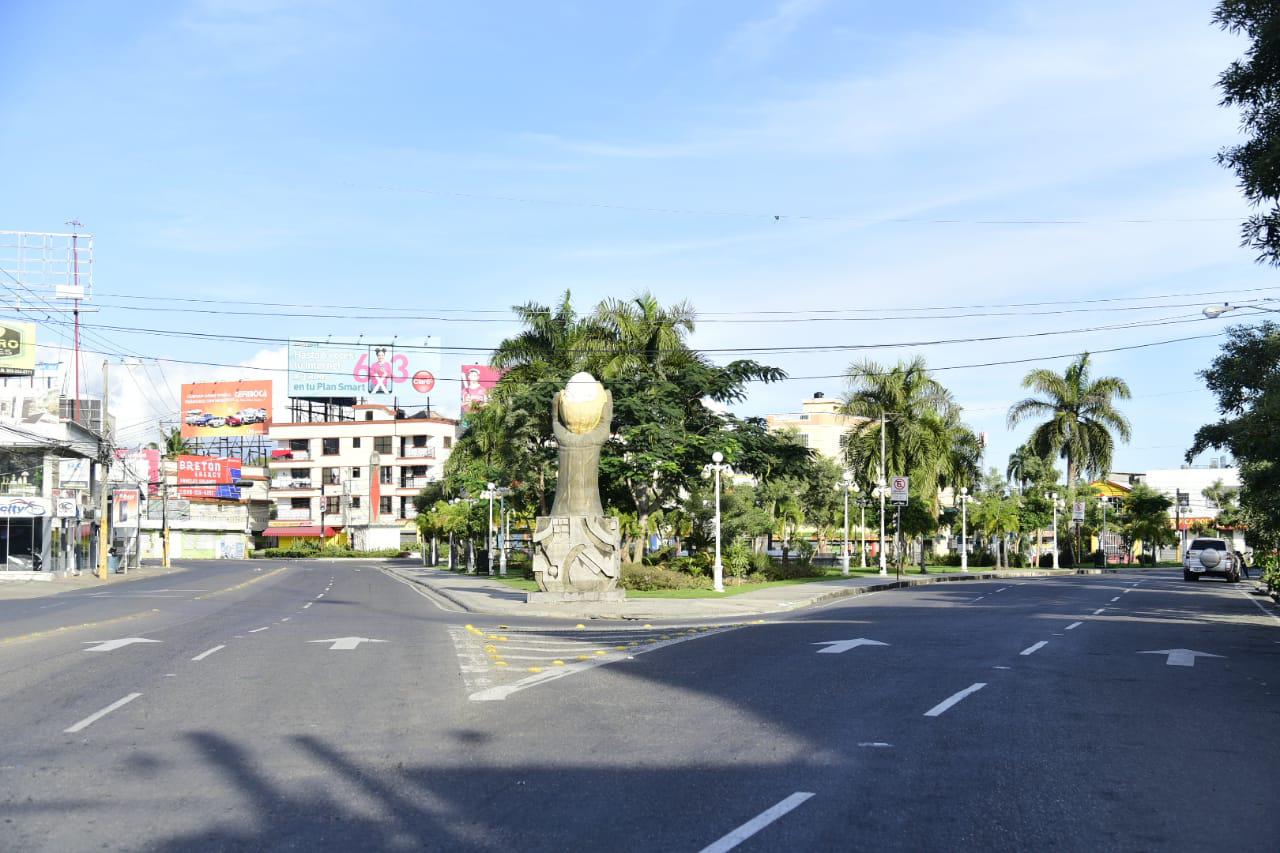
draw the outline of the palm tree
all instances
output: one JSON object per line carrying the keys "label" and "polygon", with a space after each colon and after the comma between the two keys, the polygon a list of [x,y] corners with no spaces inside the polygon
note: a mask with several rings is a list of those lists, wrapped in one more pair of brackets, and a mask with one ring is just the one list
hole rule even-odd
{"label": "palm tree", "polygon": [[596,339],[594,348],[602,378],[612,378],[640,367],[650,369],[662,376],[667,366],[683,363],[693,356],[686,343],[687,334],[694,332],[696,315],[691,304],[685,301],[664,308],[651,293],[645,292],[630,300],[607,299],[597,306],[589,335]]}
{"label": "palm tree", "polygon": [[1115,443],[1112,432],[1127,442],[1131,435],[1129,422],[1114,405],[1114,399],[1130,399],[1129,386],[1120,378],[1107,376],[1092,381],[1089,374],[1089,353],[1082,353],[1061,375],[1043,368],[1030,371],[1023,379],[1023,386],[1040,394],[1015,403],[1008,411],[1008,424],[1010,428],[1031,417],[1047,416],[1048,420],[1036,425],[1028,441],[1029,446],[1045,460],[1059,454],[1066,461],[1068,489],[1074,486],[1081,470],[1096,476],[1110,469]]}
{"label": "palm tree", "polygon": [[493,366],[502,369],[516,381],[526,384],[549,378],[563,381],[589,365],[591,340],[589,324],[577,316],[570,302],[570,292],[566,291],[558,305],[553,308],[532,302],[513,307],[513,311],[525,328],[517,335],[506,339],[495,349],[491,362]]}
{"label": "palm tree", "polygon": [[193,444],[188,439],[182,438],[180,427],[173,427],[166,433],[163,450],[163,456],[167,459],[173,459],[179,456],[193,453]]}

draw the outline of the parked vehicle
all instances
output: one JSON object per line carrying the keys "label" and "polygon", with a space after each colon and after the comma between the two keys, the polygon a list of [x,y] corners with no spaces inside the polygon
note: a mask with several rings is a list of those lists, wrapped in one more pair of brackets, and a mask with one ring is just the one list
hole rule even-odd
{"label": "parked vehicle", "polygon": [[207,419],[212,416],[198,409],[192,409],[185,412],[184,421],[186,425],[193,426],[199,426],[204,424]]}
{"label": "parked vehicle", "polygon": [[219,416],[212,416],[202,425],[204,426],[212,428],[220,428],[226,425],[226,418]]}
{"label": "parked vehicle", "polygon": [[232,427],[237,427],[242,424],[242,420],[239,416],[233,415],[228,415],[225,420],[225,426]]}
{"label": "parked vehicle", "polygon": [[1227,541],[1219,538],[1196,538],[1191,543],[1184,555],[1184,581],[1197,581],[1202,576],[1213,576],[1222,577],[1232,584],[1241,580],[1241,569]]}

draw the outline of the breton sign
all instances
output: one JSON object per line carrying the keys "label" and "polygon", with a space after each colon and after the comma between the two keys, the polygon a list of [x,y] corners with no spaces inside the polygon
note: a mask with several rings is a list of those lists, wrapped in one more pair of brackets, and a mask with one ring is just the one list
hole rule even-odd
{"label": "breton sign", "polygon": [[892,478],[890,482],[891,490],[891,501],[895,504],[904,505],[908,502],[909,478],[904,476],[897,476]]}

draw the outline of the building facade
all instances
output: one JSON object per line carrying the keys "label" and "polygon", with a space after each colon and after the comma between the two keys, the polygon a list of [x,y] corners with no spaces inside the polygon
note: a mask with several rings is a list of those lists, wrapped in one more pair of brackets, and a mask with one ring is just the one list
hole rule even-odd
{"label": "building facade", "polygon": [[800,437],[801,443],[822,455],[844,465],[841,447],[841,439],[844,434],[865,419],[840,414],[843,403],[837,399],[826,398],[823,392],[818,392],[802,403],[800,412],[765,416],[770,432],[794,431]]}
{"label": "building facade", "polygon": [[440,479],[457,434],[458,421],[437,416],[398,417],[395,409],[382,405],[364,404],[353,406],[354,420],[272,423],[267,433],[274,446],[269,464],[271,496],[275,504],[274,517],[264,534],[284,547],[305,540],[333,541],[343,539],[363,551],[417,544],[415,497],[426,484]]}

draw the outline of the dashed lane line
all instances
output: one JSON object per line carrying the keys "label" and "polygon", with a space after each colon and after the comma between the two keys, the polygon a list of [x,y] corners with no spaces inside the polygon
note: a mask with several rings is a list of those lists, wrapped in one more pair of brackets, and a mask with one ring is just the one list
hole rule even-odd
{"label": "dashed lane line", "polygon": [[1105,607],[1098,609],[1094,611],[1092,615],[1099,615],[1103,613],[1106,609]]}
{"label": "dashed lane line", "polygon": [[1047,645],[1048,641],[1040,641],[1025,649],[1020,652],[1020,656],[1029,656],[1037,651]]}
{"label": "dashed lane line", "polygon": [[1080,626],[1083,622],[1077,621],[1070,624],[1072,625],[1067,626],[1065,630],[1072,630]]}
{"label": "dashed lane line", "polygon": [[201,661],[206,658],[224,648],[225,648],[225,645],[218,645],[205,651],[190,659],[195,662]]}
{"label": "dashed lane line", "polygon": [[1110,603],[1113,603],[1118,601],[1120,597],[1121,596],[1116,596],[1111,599],[1110,598]]}
{"label": "dashed lane line", "polygon": [[758,832],[796,808],[815,795],[810,792],[796,792],[703,849],[700,853],[724,853],[736,847]]}
{"label": "dashed lane line", "polygon": [[263,631],[268,630],[270,626],[264,626],[255,629],[251,629],[248,633],[252,634],[253,633],[257,633]]}
{"label": "dashed lane line", "polygon": [[974,684],[967,688],[958,692],[932,708],[923,715],[927,717],[937,717],[941,715],[956,704],[968,696],[985,687],[986,683],[979,682]]}
{"label": "dashed lane line", "polygon": [[141,696],[143,694],[135,692],[130,694],[102,709],[81,720],[70,727],[64,730],[64,733],[77,733],[98,720],[129,703]]}

